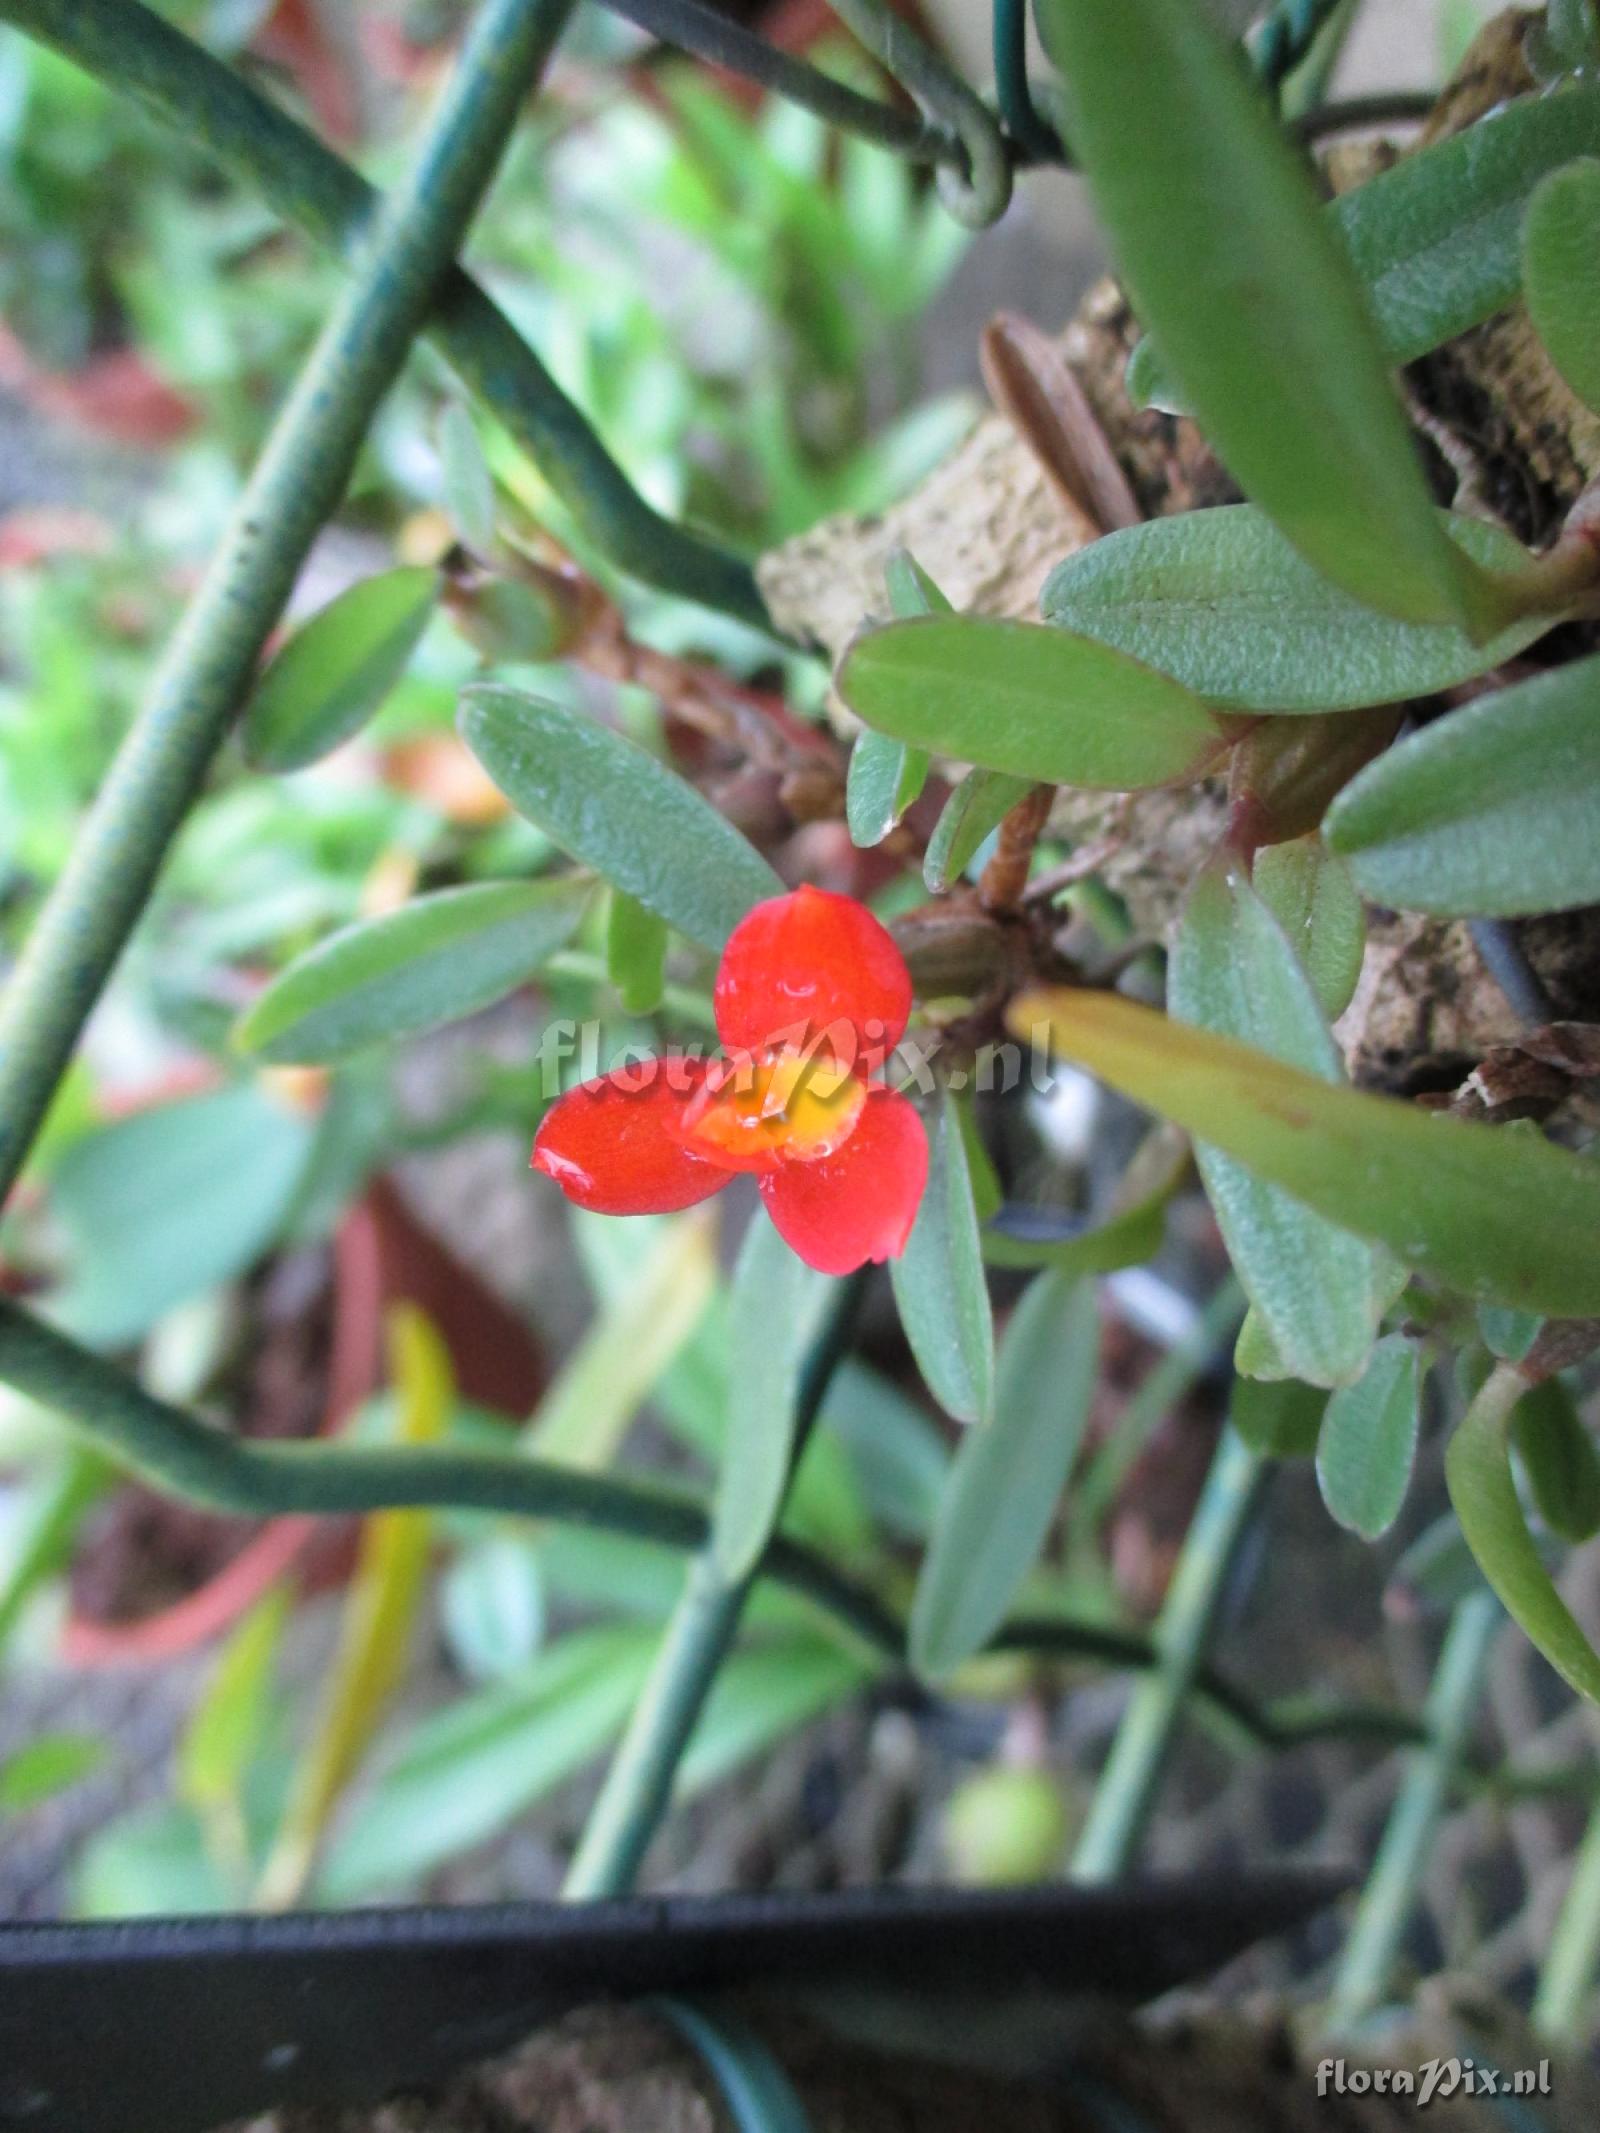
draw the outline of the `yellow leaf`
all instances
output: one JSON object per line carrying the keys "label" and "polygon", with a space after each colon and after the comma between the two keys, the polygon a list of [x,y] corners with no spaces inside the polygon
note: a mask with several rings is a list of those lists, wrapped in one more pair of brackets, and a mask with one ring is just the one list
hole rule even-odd
{"label": "yellow leaf", "polygon": [[[284,1819],[256,1893],[263,1908],[286,1908],[302,1895],[331,1814],[363,1758],[403,1671],[427,1570],[434,1521],[427,1511],[384,1511],[366,1518],[341,1625],[339,1643],[321,1711],[295,1777]],[[391,1381],[399,1399],[398,1437],[414,1445],[437,1439],[446,1427],[455,1394],[448,1351],[431,1322],[412,1304],[393,1306],[387,1328]]]}

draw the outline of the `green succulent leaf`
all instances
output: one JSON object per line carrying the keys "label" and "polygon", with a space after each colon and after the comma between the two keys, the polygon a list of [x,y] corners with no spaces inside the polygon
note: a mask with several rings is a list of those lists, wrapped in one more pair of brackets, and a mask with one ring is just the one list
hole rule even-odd
{"label": "green succulent leaf", "polygon": [[653,1012],[662,1000],[669,929],[665,922],[624,890],[613,888],[608,902],[606,943],[607,973],[626,1014],[645,1015]]}
{"label": "green succulent leaf", "polygon": [[[1349,1383],[1360,1376],[1370,1352],[1374,1329],[1375,1261],[1370,1243],[1333,1223],[1203,1139],[1196,1146],[1197,1162],[1233,1264],[1287,1374],[1322,1387]],[[1168,971],[1171,1013],[1186,1022],[1244,1042],[1332,1083],[1342,1079],[1342,1064],[1314,990],[1280,925],[1244,879],[1210,870],[1195,883],[1178,930]]]}
{"label": "green succulent leaf", "polygon": [[1013,1315],[1000,1346],[994,1416],[968,1430],[956,1455],[914,1597],[909,1638],[911,1662],[921,1674],[944,1675],[981,1649],[1002,1623],[1020,1586],[1039,1557],[1084,1437],[1096,1380],[1100,1328],[1093,1284],[1053,1270],[1035,1277]]}
{"label": "green succulent leaf", "polygon": [[1556,1377],[1532,1387],[1511,1411],[1509,1437],[1525,1475],[1535,1505],[1546,1526],[1561,1539],[1575,1544],[1590,1540],[1600,1528],[1600,1456],[1568,1388]]}
{"label": "green succulent leaf", "polygon": [[892,551],[884,567],[885,584],[892,612],[896,618],[905,619],[955,612],[949,599],[907,549]]}
{"label": "green succulent leaf", "polygon": [[459,717],[462,733],[480,762],[514,807],[565,848],[691,939],[719,950],[751,906],[783,892],[783,883],[738,830],[687,782],[636,744],[587,717],[519,690],[487,685],[467,690]]}
{"label": "green succulent leaf", "polygon": [[[863,848],[878,845],[920,795],[931,765],[927,751],[909,746],[867,727],[858,736],[852,750],[847,778],[846,815],[852,842]],[[949,601],[907,550],[895,550],[885,566],[885,582],[893,615],[902,620],[954,612]]]}
{"label": "green succulent leaf", "polygon": [[1231,1423],[1249,1449],[1264,1458],[1305,1458],[1315,1454],[1322,1419],[1330,1401],[1327,1391],[1287,1377],[1273,1382],[1258,1382],[1243,1376],[1235,1381],[1229,1410]]}
{"label": "green succulent leaf", "polygon": [[430,569],[401,568],[358,582],[323,607],[286,641],[262,674],[245,714],[242,736],[245,754],[256,767],[276,773],[300,769],[347,741],[375,713],[402,676],[432,613],[438,590],[438,576]]}
{"label": "green succulent leaf", "polygon": [[318,1137],[312,1121],[251,1077],[208,1094],[143,1109],[86,1133],[63,1154],[50,1180],[49,1211],[65,1250],[68,1276],[52,1300],[52,1314],[69,1331],[96,1347],[119,1348],[138,1340],[171,1308],[235,1279],[255,1264],[280,1238],[315,1168]]}
{"label": "green succulent leaf", "polygon": [[[1416,153],[1324,206],[1323,217],[1349,257],[1368,304],[1385,357],[1395,367],[1406,365],[1515,302],[1521,290],[1520,240],[1525,208],[1540,181],[1576,157],[1600,153],[1600,91],[1577,87],[1555,96],[1522,98]],[[1181,402],[1153,340],[1145,339],[1130,360],[1127,383],[1135,402],[1181,411]]]}
{"label": "green succulent leaf", "polygon": [[1256,855],[1252,875],[1253,890],[1284,931],[1329,1021],[1336,1020],[1350,1002],[1359,976],[1365,944],[1365,910],[1348,865],[1330,853],[1319,836],[1310,836],[1270,847]]}
{"label": "green succulent leaf", "polygon": [[1381,755],[1344,788],[1324,820],[1329,847],[1348,858],[1357,884],[1369,898],[1392,907],[1448,916],[1507,917],[1575,908],[1600,899],[1600,654],[1539,675],[1454,711]]}
{"label": "green succulent leaf", "polygon": [[1600,1703],[1600,1659],[1558,1592],[1528,1525],[1512,1475],[1507,1425],[1521,1385],[1510,1366],[1501,1365],[1483,1387],[1454,1434],[1445,1459],[1449,1494],[1469,1547],[1490,1586],[1536,1648],[1578,1694]]}
{"label": "green succulent leaf", "polygon": [[1322,212],[1312,178],[1235,48],[1194,0],[1039,0],[1043,42],[1066,78],[1068,134],[1088,177],[1109,239],[1133,299],[1203,427],[1240,485],[1319,571],[1364,604],[1407,620],[1486,629],[1501,605],[1495,589],[1448,538],[1439,522],[1355,271]]}
{"label": "green succulent leaf", "polygon": [[1591,156],[1579,159],[1544,178],[1529,202],[1523,230],[1523,266],[1527,305],[1533,324],[1558,371],[1575,394],[1591,409],[1600,410],[1600,161]]}
{"label": "green succulent leaf", "polygon": [[1198,774],[1220,749],[1224,736],[1205,704],[1181,685],[1102,644],[1032,624],[967,616],[893,623],[859,637],[846,654],[837,679],[843,701],[868,725],[897,738],[1031,783],[1043,780],[1091,788],[1129,790],[1172,783]]}
{"label": "green succulent leaf", "polygon": [[775,1527],[794,1455],[802,1370],[835,1283],[807,1266],[789,1248],[772,1224],[763,1219],[752,1222],[742,1246],[731,1289],[729,1394],[722,1466],[713,1512],[712,1552],[724,1579],[733,1582],[752,1570]]}
{"label": "green succulent leaf", "polygon": [[1399,1260],[1479,1299],[1575,1318],[1600,1314],[1600,1164],[1528,1135],[1420,1111],[1403,1101],[1337,1086],[1235,1042],[1184,1025],[1114,995],[1060,989],[1020,996],[1008,1019],[1020,1039],[1044,1040],[1136,1101],[1206,1140],[1333,1222],[1387,1244]]}
{"label": "green succulent leaf", "polygon": [[327,1064],[482,1010],[526,982],[573,936],[593,891],[592,883],[579,877],[544,881],[470,885],[419,897],[397,911],[341,930],[297,959],[273,980],[235,1027],[235,1046],[274,1063]]}
{"label": "green succulent leaf", "polygon": [[[1556,616],[1526,616],[1480,643],[1455,622],[1400,620],[1356,599],[1315,568],[1257,506],[1242,503],[1163,518],[1113,532],[1066,558],[1045,582],[1040,609],[1047,622],[1119,649],[1221,706],[1293,716],[1354,709],[1431,694],[1493,669],[1554,625]],[[1438,522],[1459,551],[1485,567],[1511,572],[1529,561],[1523,546],[1496,525],[1461,515],[1438,513]]]}
{"label": "green succulent leaf", "polygon": [[1323,1499],[1333,1519],[1371,1542],[1386,1532],[1400,1512],[1410,1480],[1418,1441],[1422,1374],[1417,1346],[1399,1334],[1378,1341],[1360,1380],[1337,1390],[1329,1400],[1317,1443],[1317,1476]]}
{"label": "green succulent leaf", "polygon": [[1538,1314],[1485,1305],[1477,1313],[1478,1332],[1486,1347],[1496,1359],[1519,1363],[1528,1354],[1545,1322]]}
{"label": "green succulent leaf", "polygon": [[1032,781],[1005,773],[978,769],[968,773],[951,792],[939,816],[925,854],[923,872],[925,885],[932,894],[941,894],[964,876],[973,859],[1006,815],[1032,788]]}
{"label": "green succulent leaf", "polygon": [[930,1135],[930,1165],[927,1186],[904,1254],[890,1262],[892,1283],[905,1333],[928,1388],[954,1419],[977,1423],[989,1414],[993,1398],[994,1360],[993,1320],[984,1271],[977,1214],[961,1125],[955,1103],[947,1096],[939,1104]]}
{"label": "green succulent leaf", "polygon": [[863,849],[880,844],[919,796],[931,765],[927,751],[914,748],[866,727],[856,737],[849,760],[846,793],[846,818],[852,842]]}

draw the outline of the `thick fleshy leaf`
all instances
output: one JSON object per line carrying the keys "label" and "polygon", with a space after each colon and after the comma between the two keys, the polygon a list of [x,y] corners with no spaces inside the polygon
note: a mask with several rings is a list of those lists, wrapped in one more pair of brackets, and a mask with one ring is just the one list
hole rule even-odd
{"label": "thick fleshy leaf", "polygon": [[1577,1693],[1600,1704],[1600,1659],[1559,1593],[1528,1526],[1513,1477],[1507,1438],[1509,1414],[1517,1399],[1519,1384],[1509,1366],[1501,1365],[1479,1393],[1451,1440],[1446,1459],[1446,1476],[1451,1500],[1472,1553],[1490,1586],[1536,1648]]}
{"label": "thick fleshy leaf", "polygon": [[1567,1386],[1555,1377],[1534,1386],[1516,1405],[1510,1419],[1511,1440],[1540,1516],[1553,1533],[1572,1544],[1589,1540],[1600,1528],[1600,1456]]}
{"label": "thick fleshy leaf", "polygon": [[1410,1480],[1417,1446],[1422,1375],[1417,1346],[1399,1334],[1379,1341],[1360,1380],[1337,1390],[1328,1402],[1317,1444],[1317,1476],[1323,1499],[1334,1520],[1370,1541],[1379,1538],[1398,1517]]}
{"label": "thick fleshy leaf", "polygon": [[1363,603],[1414,621],[1481,623],[1492,610],[1491,590],[1442,532],[1356,275],[1321,212],[1312,177],[1228,39],[1192,0],[1040,0],[1038,19],[1047,48],[1066,78],[1068,136],[1090,180],[1100,215],[1137,310],[1210,438],[1239,483],[1318,569]]}
{"label": "thick fleshy leaf", "polygon": [[890,624],[859,637],[845,655],[837,680],[842,699],[867,725],[918,745],[1032,782],[1044,780],[1090,788],[1125,790],[1168,784],[1197,775],[1224,744],[1221,731],[1204,703],[1179,684],[1107,646],[1039,625],[969,616]]}
{"label": "thick fleshy leaf", "polygon": [[993,1320],[984,1271],[979,1231],[960,1123],[954,1104],[947,1097],[940,1102],[933,1131],[926,1190],[904,1255],[893,1264],[892,1279],[902,1324],[924,1380],[945,1410],[958,1420],[976,1422],[988,1416],[992,1405],[994,1370]]}
{"label": "thick fleshy leaf", "polygon": [[751,907],[781,891],[782,883],[741,833],[692,786],[638,745],[583,715],[509,687],[480,686],[466,691],[459,720],[463,735],[488,774],[516,808],[561,845],[692,939],[719,950]]}
{"label": "thick fleshy leaf", "polygon": [[1113,995],[1056,989],[1021,996],[1007,1018],[1019,1039],[1047,1042],[1139,1103],[1206,1139],[1338,1224],[1386,1243],[1400,1260],[1476,1297],[1564,1316],[1600,1315],[1600,1165],[1528,1135],[1420,1111],[1403,1101],[1332,1085],[1234,1042],[1191,1028]]}
{"label": "thick fleshy leaf", "polygon": [[870,1091],[851,1136],[835,1154],[814,1160],[789,1162],[759,1179],[759,1191],[773,1221],[793,1252],[818,1272],[842,1276],[868,1263],[898,1262],[907,1246],[928,1179],[928,1141],[920,1116],[907,1098],[881,1087]]}
{"label": "thick fleshy leaf", "polygon": [[884,568],[885,583],[892,613],[899,619],[954,613],[953,604],[907,549],[896,549],[889,557]]}
{"label": "thick fleshy leaf", "polygon": [[761,1052],[785,1040],[806,1049],[834,1031],[831,1049],[847,1064],[880,1062],[903,1036],[912,1003],[912,985],[905,961],[888,930],[856,899],[804,885],[793,892],[758,904],[738,925],[726,946],[716,979],[714,1001],[719,1036],[730,1052]]}
{"label": "thick fleshy leaf", "polygon": [[[1161,518],[1111,534],[1063,560],[1047,579],[1040,601],[1045,621],[1121,650],[1221,706],[1299,716],[1357,708],[1431,694],[1494,668],[1553,626],[1556,616],[1525,617],[1478,644],[1456,623],[1397,620],[1352,597],[1308,562],[1261,509],[1244,503]],[[1495,524],[1439,512],[1438,521],[1462,552],[1485,565],[1510,571],[1528,561],[1522,545]]]}
{"label": "thick fleshy leaf", "polygon": [[622,889],[612,889],[608,905],[606,947],[608,977],[615,988],[624,1011],[631,1015],[649,1015],[660,1003],[663,991],[668,932],[665,922]]}
{"label": "thick fleshy leaf", "polygon": [[1051,1271],[1035,1277],[1013,1315],[998,1351],[994,1415],[969,1430],[961,1442],[942,1500],[913,1603],[909,1640],[912,1665],[924,1674],[945,1674],[981,1649],[1003,1622],[1013,1600],[1040,1555],[1083,1439],[1096,1382],[1100,1327],[1093,1283]]}
{"label": "thick fleshy leaf", "polygon": [[277,1063],[335,1063],[359,1052],[476,1013],[526,983],[573,936],[593,892],[592,883],[572,877],[542,882],[507,882],[471,885],[418,897],[395,912],[342,929],[294,961],[264,990],[236,1026],[238,1048]]}
{"label": "thick fleshy leaf", "polygon": [[249,760],[262,769],[279,772],[301,769],[349,739],[377,710],[401,678],[433,610],[438,588],[437,574],[429,569],[400,568],[360,582],[333,599],[289,638],[263,673],[248,707],[243,726],[243,744]]}
{"label": "thick fleshy leaf", "polygon": [[1369,898],[1392,907],[1444,915],[1506,917],[1575,908],[1600,899],[1600,656],[1591,656],[1484,697],[1436,721],[1379,757],[1337,798],[1324,823],[1329,847],[1348,858],[1357,884]]}
{"label": "thick fleshy leaf", "polygon": [[[1289,1375],[1323,1386],[1349,1383],[1361,1374],[1374,1331],[1374,1259],[1367,1241],[1322,1219],[1302,1203],[1201,1139],[1195,1148],[1198,1165],[1236,1272]],[[1332,1083],[1343,1077],[1339,1054],[1314,991],[1281,927],[1243,878],[1209,871],[1196,882],[1184,911],[1169,964],[1169,1004],[1175,1017],[1248,1044]]]}
{"label": "thick fleshy leaf", "polygon": [[1600,161],[1585,156],[1546,177],[1530,199],[1523,231],[1523,265],[1528,311],[1541,340],[1568,387],[1591,409],[1600,409]]}
{"label": "thick fleshy leaf", "polygon": [[1259,1311],[1251,1305],[1241,1323],[1234,1350],[1234,1368],[1239,1377],[1254,1382],[1274,1383],[1289,1380],[1293,1375],[1284,1361]]}
{"label": "thick fleshy leaf", "polygon": [[1544,1325],[1544,1320],[1537,1314],[1493,1306],[1482,1306],[1476,1314],[1479,1334],[1494,1358],[1519,1363],[1527,1356]]}
{"label": "thick fleshy leaf", "polygon": [[139,1338],[170,1308],[243,1274],[277,1241],[313,1168],[317,1137],[313,1121],[250,1080],[207,1095],[149,1109],[102,1127],[78,1140],[61,1158],[50,1183],[49,1210],[67,1248],[67,1279],[53,1303],[66,1328],[95,1346],[117,1347]]}
{"label": "thick fleshy leaf", "polygon": [[1264,1383],[1242,1376],[1235,1380],[1228,1413],[1233,1427],[1250,1450],[1265,1458],[1300,1458],[1314,1455],[1323,1416],[1330,1401],[1327,1391],[1290,1378]]}
{"label": "thick fleshy leaf", "polygon": [[924,858],[924,882],[931,894],[941,894],[962,877],[980,849],[1014,805],[1030,792],[1034,781],[1001,772],[977,769],[966,774],[951,792],[940,814]]}
{"label": "thick fleshy leaf", "polygon": [[[1520,98],[1455,134],[1414,153],[1323,207],[1323,216],[1346,250],[1368,303],[1385,356],[1394,367],[1408,364],[1515,302],[1521,287],[1519,240],[1525,207],[1542,177],[1580,155],[1600,153],[1600,92],[1574,87],[1554,96]],[[1177,397],[1152,340],[1137,348],[1128,370],[1128,388],[1139,403],[1175,407]]]}
{"label": "thick fleshy leaf", "polygon": [[1320,837],[1310,836],[1270,847],[1256,855],[1251,886],[1281,926],[1312,985],[1325,1016],[1334,1021],[1348,1005],[1361,970],[1365,938],[1365,910],[1347,864],[1328,852]]}
{"label": "thick fleshy leaf", "polygon": [[690,1152],[680,1139],[683,1110],[705,1080],[706,1061],[675,1057],[624,1068],[569,1089],[546,1113],[535,1138],[531,1165],[554,1180],[568,1199],[584,1209],[607,1214],[664,1213],[690,1207],[726,1186],[732,1173]]}
{"label": "thick fleshy leaf", "polygon": [[748,1229],[734,1274],[731,1297],[729,1387],[723,1455],[713,1510],[711,1547],[723,1577],[731,1583],[751,1572],[776,1526],[793,1460],[802,1372],[832,1292],[832,1283],[797,1257],[770,1222],[757,1219]]}
{"label": "thick fleshy leaf", "polygon": [[853,743],[847,772],[846,819],[852,842],[863,850],[880,844],[919,795],[928,775],[930,759],[925,750],[911,748],[887,735],[863,727]]}
{"label": "thick fleshy leaf", "polygon": [[[880,843],[920,795],[931,765],[928,753],[866,728],[856,737],[849,763],[846,800],[847,822],[853,842],[864,848]],[[885,565],[885,581],[893,616],[902,619],[952,612],[951,603],[906,550],[896,550]]]}

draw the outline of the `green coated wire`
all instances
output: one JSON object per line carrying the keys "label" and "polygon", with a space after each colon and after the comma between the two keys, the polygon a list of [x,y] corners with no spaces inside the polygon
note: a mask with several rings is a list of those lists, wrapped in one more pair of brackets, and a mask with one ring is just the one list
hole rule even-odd
{"label": "green coated wire", "polygon": [[801,106],[826,122],[909,160],[929,164],[959,162],[964,153],[960,140],[952,133],[858,90],[784,51],[699,0],[599,0],[604,7],[667,44],[741,75],[762,89]]}
{"label": "green coated wire", "polygon": [[880,0],[829,0],[830,7],[931,120],[947,127],[959,138],[966,156],[965,172],[941,165],[937,178],[940,194],[950,212],[969,227],[985,227],[1003,215],[1012,193],[1012,164],[1005,137],[981,97],[904,21]]}
{"label": "green coated wire", "polygon": [[1280,0],[1250,39],[1251,62],[1263,83],[1275,90],[1306,56],[1327,23],[1344,0]]}
{"label": "green coated wire", "polygon": [[[378,195],[357,172],[230,68],[137,0],[0,0],[0,22],[9,21],[144,108],[254,187],[275,211],[317,243],[347,258],[359,244]],[[525,450],[588,541],[625,575],[772,632],[770,620],[747,562],[663,518],[640,497],[579,409],[569,400],[502,311],[459,267],[444,277],[424,328],[458,375]]]}
{"label": "green coated wire", "polygon": [[[0,1199],[10,1191],[77,1040],[146,903],[168,849],[238,713],[311,545],[344,493],[374,411],[394,381],[481,199],[529,94],[577,0],[483,0],[410,166],[384,201],[361,219],[350,274],[278,417],[226,530],[50,892],[0,1000]],[[94,5],[46,9],[26,7],[84,21],[103,12]]]}
{"label": "green coated wire", "polygon": [[[271,1443],[238,1438],[150,1395],[115,1364],[87,1350],[9,1299],[0,1298],[0,1380],[61,1415],[107,1459],[166,1492],[204,1507],[247,1516],[362,1514],[387,1509],[458,1510],[572,1523],[690,1553],[703,1549],[711,1530],[704,1504],[681,1492],[514,1455],[466,1447]],[[1430,1737],[1422,1723],[1380,1704],[1262,1706],[1208,1663],[1195,1676],[1194,1691],[1260,1747],[1276,1750],[1333,1736],[1415,1746]],[[893,1666],[905,1663],[905,1624],[877,1596],[801,1542],[780,1536],[768,1543],[759,1572],[813,1605],[862,1646]],[[1013,1619],[994,1639],[991,1649],[1149,1670],[1162,1663],[1156,1646],[1141,1631],[1063,1616]]]}
{"label": "green coated wire", "polygon": [[1063,158],[1062,145],[1053,129],[1044,121],[1037,110],[1028,81],[1026,63],[1027,0],[993,0],[993,49],[997,101],[1002,118],[1013,139],[1031,162],[1060,162]]}

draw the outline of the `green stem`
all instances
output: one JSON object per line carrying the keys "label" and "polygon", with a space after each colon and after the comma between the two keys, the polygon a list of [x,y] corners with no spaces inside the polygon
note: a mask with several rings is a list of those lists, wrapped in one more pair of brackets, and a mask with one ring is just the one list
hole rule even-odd
{"label": "green stem", "polygon": [[1117,1878],[1133,1864],[1202,1663],[1240,1536],[1257,1500],[1266,1464],[1228,1427],[1219,1444],[1154,1634],[1159,1668],[1136,1687],[1115,1739],[1073,1859],[1073,1878],[1093,1883]]}
{"label": "green stem", "polygon": [[[17,1305],[0,1298],[0,1379],[61,1414],[109,1459],[155,1486],[192,1503],[242,1516],[347,1515],[406,1508],[470,1511],[573,1523],[684,1552],[702,1551],[710,1532],[709,1516],[699,1500],[670,1489],[577,1470],[519,1455],[447,1446],[395,1447],[276,1443],[239,1439],[147,1394],[117,1366],[82,1348]],[[1292,1699],[1263,1707],[1213,1666],[1203,1665],[1195,1675],[1194,1691],[1238,1736],[1271,1751],[1330,1736],[1399,1746],[1428,1740],[1424,1724],[1388,1706]],[[875,1654],[897,1665],[905,1658],[905,1624],[872,1593],[803,1543],[780,1536],[768,1543],[760,1573],[804,1599]],[[992,1648],[1061,1661],[1085,1660],[1147,1672],[1160,1666],[1163,1655],[1141,1631],[1067,1616],[1016,1618],[997,1635]]]}
{"label": "green stem", "polygon": [[[349,258],[359,244],[378,196],[359,174],[243,79],[137,0],[0,0],[0,18],[26,30],[205,150],[259,191],[275,211],[327,249]],[[425,327],[454,370],[531,457],[584,536],[620,570],[641,581],[771,631],[771,624],[748,564],[661,517],[639,496],[582,414],[484,291],[458,267],[445,276]]]}
{"label": "green stem", "polygon": [[1336,2034],[1352,2030],[1380,2006],[1387,1994],[1439,1821],[1449,1804],[1475,1718],[1488,1657],[1503,1617],[1497,1600],[1487,1591],[1473,1594],[1456,1608],[1424,1709],[1430,1740],[1410,1757],[1371,1872],[1366,1880],[1336,1978],[1328,2024]]}
{"label": "green stem", "polygon": [[[723,1660],[730,1649],[760,1567],[732,1580],[722,1571],[715,1548],[708,1544],[697,1553],[642,1693],[580,1839],[562,1892],[569,1901],[621,1896],[633,1890],[642,1861],[668,1807],[677,1770]],[[832,1377],[850,1342],[864,1289],[864,1273],[841,1285],[806,1364],[797,1396],[792,1475]]]}
{"label": "green stem", "polygon": [[[220,545],[153,679],[145,704],[124,740],[16,966],[0,1006],[0,1200],[9,1192],[79,1035],[147,900],[166,852],[229,730],[314,539],[344,493],[372,416],[398,374],[443,275],[473,218],[529,92],[577,0],[483,0],[414,161],[367,222],[347,281],[274,426]],[[83,5],[66,11],[77,21],[101,12]]]}
{"label": "green stem", "polygon": [[1600,1962],[1600,1808],[1598,1804],[1591,1816],[1547,1950],[1531,2010],[1532,2026],[1545,2037],[1580,2051],[1589,2037],[1588,2015]]}

